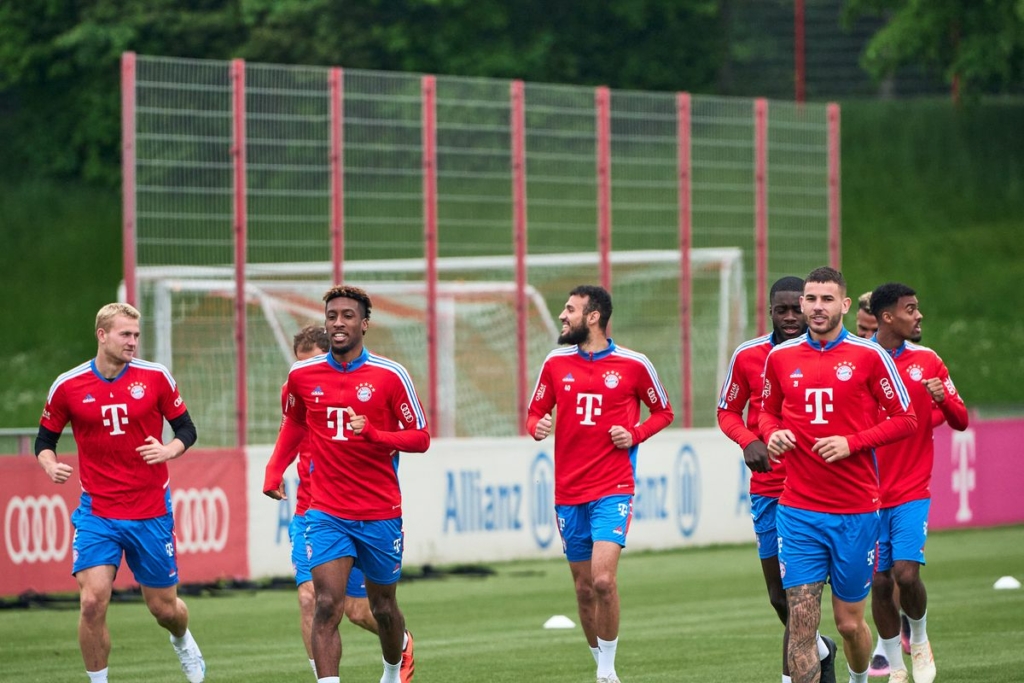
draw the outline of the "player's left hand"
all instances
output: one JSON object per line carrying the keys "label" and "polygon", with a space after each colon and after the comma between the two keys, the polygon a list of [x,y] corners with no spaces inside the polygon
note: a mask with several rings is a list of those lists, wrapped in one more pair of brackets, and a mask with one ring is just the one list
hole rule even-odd
{"label": "player's left hand", "polygon": [[929,392],[934,402],[939,403],[943,402],[946,398],[945,391],[942,381],[937,377],[922,380],[922,383]]}
{"label": "player's left hand", "polygon": [[812,447],[812,451],[816,453],[824,459],[828,464],[848,457],[851,453],[847,439],[841,436],[832,436],[818,439]]}
{"label": "player's left hand", "polygon": [[146,437],[144,445],[138,447],[136,450],[147,464],[153,465],[166,462],[179,456],[181,454],[170,444],[165,445],[159,440],[152,436]]}
{"label": "player's left hand", "polygon": [[367,428],[367,420],[365,415],[357,415],[352,407],[347,407],[346,411],[349,417],[349,421],[348,423],[350,428],[355,435],[361,434]]}
{"label": "player's left hand", "polygon": [[633,443],[633,438],[630,431],[619,425],[614,425],[609,430],[612,442],[617,448],[624,449],[628,449],[632,447]]}
{"label": "player's left hand", "polygon": [[286,500],[287,498],[285,490],[285,485],[283,479],[276,489],[272,489],[264,491],[264,494],[269,497],[276,500]]}

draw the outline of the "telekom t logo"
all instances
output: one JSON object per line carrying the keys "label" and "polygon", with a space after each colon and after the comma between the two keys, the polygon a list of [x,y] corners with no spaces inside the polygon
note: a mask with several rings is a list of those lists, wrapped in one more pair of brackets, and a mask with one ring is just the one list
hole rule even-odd
{"label": "telekom t logo", "polygon": [[976,472],[972,465],[975,458],[975,433],[971,428],[963,432],[953,432],[951,455],[954,468],[952,474],[952,490],[958,494],[959,504],[955,518],[957,522],[970,522],[973,517],[973,512],[970,506],[970,492],[976,489]]}
{"label": "telekom t logo", "polygon": [[127,424],[127,404],[111,404],[101,406],[101,413],[104,417],[103,421],[103,425],[112,428],[109,435],[121,435],[125,434],[122,426]]}
{"label": "telekom t logo", "polygon": [[831,400],[833,396],[833,392],[832,388],[809,388],[805,390],[805,412],[815,414],[810,424],[828,424],[828,420],[825,419],[825,414],[833,412],[833,403],[825,403],[826,399]]}
{"label": "telekom t logo", "polygon": [[598,394],[580,393],[577,397],[576,414],[584,416],[580,424],[587,425],[595,425],[594,418],[601,415],[601,410],[602,396]]}
{"label": "telekom t logo", "polygon": [[331,438],[334,440],[344,441],[348,440],[344,433],[346,407],[327,407],[327,420],[326,424],[329,429],[335,429],[335,433]]}

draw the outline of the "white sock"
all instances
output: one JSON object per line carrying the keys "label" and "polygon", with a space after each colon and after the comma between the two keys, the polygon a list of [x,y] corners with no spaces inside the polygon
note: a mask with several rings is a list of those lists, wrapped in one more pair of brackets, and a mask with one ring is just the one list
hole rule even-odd
{"label": "white sock", "polygon": [[822,638],[820,632],[816,632],[816,642],[819,660],[823,660],[829,656],[829,650],[826,644]]}
{"label": "white sock", "polygon": [[783,674],[782,677],[782,683],[791,683],[791,677],[788,675]]}
{"label": "white sock", "polygon": [[108,683],[108,666],[98,671],[86,671],[91,683]]}
{"label": "white sock", "polygon": [[600,647],[589,647],[590,650],[594,659],[596,665],[599,660]]}
{"label": "white sock", "polygon": [[174,647],[179,649],[184,647],[192,641],[192,636],[189,630],[187,628],[185,633],[181,638],[175,637],[172,633],[170,638],[171,642]]}
{"label": "white sock", "polygon": [[901,636],[899,635],[889,639],[882,639],[884,649],[884,653],[889,663],[890,671],[901,670],[906,668],[904,663],[901,642]]}
{"label": "white sock", "polygon": [[408,646],[409,638],[408,630],[404,631],[403,636],[402,650],[404,653]]}
{"label": "white sock", "polygon": [[597,671],[597,678],[609,677],[615,674],[615,657],[618,639],[608,641],[598,638],[598,647],[599,651]]}
{"label": "white sock", "polygon": [[908,616],[908,620],[910,624],[910,642],[912,645],[926,643],[928,639],[926,628],[927,615],[926,611],[920,619],[916,620]]}
{"label": "white sock", "polygon": [[398,663],[392,664],[388,662],[382,657],[384,671],[379,683],[400,683],[399,673],[401,664],[401,659]]}
{"label": "white sock", "polygon": [[849,679],[850,683],[868,683],[868,671],[866,670],[858,673],[851,670],[848,665]]}
{"label": "white sock", "polygon": [[332,677],[326,677],[318,678],[318,683],[340,683],[340,676],[334,676]]}
{"label": "white sock", "polygon": [[879,634],[876,641],[876,646],[871,656],[880,655],[887,658],[887,656],[883,644],[883,640],[880,634]]}
{"label": "white sock", "polygon": [[314,659],[310,658],[309,663],[311,667],[315,677],[317,676],[317,671],[315,661]]}

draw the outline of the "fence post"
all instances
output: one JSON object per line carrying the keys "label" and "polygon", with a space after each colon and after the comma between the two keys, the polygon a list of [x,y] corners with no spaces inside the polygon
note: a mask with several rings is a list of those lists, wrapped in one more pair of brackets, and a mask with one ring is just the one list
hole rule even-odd
{"label": "fence post", "polygon": [[525,426],[528,408],[528,343],[527,334],[528,324],[527,280],[526,257],[528,252],[527,237],[526,203],[525,116],[524,82],[520,80],[513,80],[510,86],[511,122],[511,154],[513,207],[513,239],[515,255],[516,307],[517,319],[517,399],[518,433],[523,436],[527,434]]}
{"label": "fence post", "polygon": [[422,123],[424,246],[426,264],[428,381],[428,418],[438,436],[450,436],[439,422],[438,393],[438,369],[437,253],[438,249],[437,216],[436,101],[436,78],[430,74],[421,78],[422,114]]}
{"label": "fence post", "polygon": [[678,191],[678,239],[680,255],[679,308],[681,343],[681,356],[680,361],[682,418],[684,428],[692,427],[693,412],[692,377],[692,338],[691,334],[692,284],[691,252],[692,244],[692,188],[691,133],[691,95],[685,91],[676,94],[677,124]]}
{"label": "fence post", "polygon": [[595,100],[597,124],[597,166],[598,220],[598,246],[600,257],[600,274],[601,284],[606,290],[611,291],[611,271],[610,262],[611,240],[611,162],[610,89],[600,85],[595,92]]}
{"label": "fence post", "polygon": [[828,188],[829,256],[832,267],[840,270],[841,258],[841,167],[840,106],[836,103],[828,103],[827,108],[828,134]]}
{"label": "fence post", "polygon": [[136,129],[136,54],[132,52],[124,52],[121,59],[122,143],[122,247],[126,303],[138,307],[136,264],[136,156],[135,151]]}
{"label": "fence post", "polygon": [[247,217],[246,125],[245,60],[235,58],[231,63],[233,127],[232,146],[234,189],[234,210],[235,312],[236,372],[236,413],[237,447],[244,448],[247,443],[247,360],[246,315]]}
{"label": "fence post", "polygon": [[767,140],[768,130],[768,100],[759,97],[755,102],[755,233],[756,318],[758,335],[764,335],[767,329],[766,308],[763,304],[767,299],[768,225],[767,183],[768,179]]}
{"label": "fence post", "polygon": [[344,239],[344,143],[343,72],[341,68],[330,68],[329,75],[330,107],[330,141],[331,147],[330,158],[331,180],[331,236],[333,284],[343,283]]}

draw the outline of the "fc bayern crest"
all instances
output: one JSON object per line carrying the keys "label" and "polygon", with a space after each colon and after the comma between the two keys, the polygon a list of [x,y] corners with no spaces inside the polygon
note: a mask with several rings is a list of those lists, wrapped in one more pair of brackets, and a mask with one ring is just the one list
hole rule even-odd
{"label": "fc bayern crest", "polygon": [[129,392],[131,396],[135,399],[142,399],[145,394],[145,384],[141,382],[135,382],[129,386]]}
{"label": "fc bayern crest", "polygon": [[848,381],[853,377],[853,373],[855,366],[848,362],[844,361],[836,366],[836,377],[841,381]]}
{"label": "fc bayern crest", "polygon": [[923,368],[916,364],[908,367],[907,372],[909,376],[913,381],[918,382],[922,380],[924,374],[923,372]]}
{"label": "fc bayern crest", "polygon": [[620,374],[614,371],[610,371],[604,375],[604,382],[605,386],[611,389],[617,387],[621,380]]}
{"label": "fc bayern crest", "polygon": [[372,385],[368,383],[364,383],[357,386],[356,391],[356,396],[360,402],[367,402],[371,399],[374,389]]}

